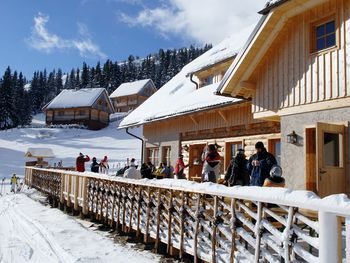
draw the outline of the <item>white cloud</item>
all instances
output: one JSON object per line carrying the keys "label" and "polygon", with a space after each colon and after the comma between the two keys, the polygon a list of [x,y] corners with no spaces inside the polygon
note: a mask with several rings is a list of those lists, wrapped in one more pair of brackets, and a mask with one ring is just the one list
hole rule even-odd
{"label": "white cloud", "polygon": [[176,0],[160,1],[160,6],[155,8],[144,8],[135,15],[132,15],[124,13],[120,14],[120,20],[132,27],[136,26],[149,27],[156,29],[158,33],[163,36],[172,35],[180,35],[200,43],[217,43],[227,36],[234,35],[237,42],[236,49],[243,45],[259,18],[258,11],[264,7],[266,0],[248,0],[244,1],[238,0]]}
{"label": "white cloud", "polygon": [[37,50],[44,52],[49,53],[55,50],[62,50],[73,49],[77,50],[82,57],[93,57],[106,58],[106,54],[103,53],[98,45],[92,41],[90,32],[85,24],[80,23],[76,24],[78,25],[79,38],[75,39],[65,39],[55,34],[48,31],[46,25],[49,20],[49,16],[40,13],[34,17],[34,26],[30,37],[26,41],[29,46]]}

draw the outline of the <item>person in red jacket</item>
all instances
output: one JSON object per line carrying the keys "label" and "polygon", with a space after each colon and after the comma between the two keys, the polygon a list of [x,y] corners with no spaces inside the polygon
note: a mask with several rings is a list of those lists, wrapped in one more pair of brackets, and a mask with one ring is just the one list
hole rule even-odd
{"label": "person in red jacket", "polygon": [[176,163],[175,168],[175,174],[177,179],[186,179],[184,173],[184,169],[190,165],[185,165],[183,159],[183,155],[179,155],[179,157]]}
{"label": "person in red jacket", "polygon": [[79,153],[79,155],[76,160],[76,171],[81,172],[85,172],[85,162],[89,162],[90,161],[90,157],[88,155],[84,155],[81,153]]}

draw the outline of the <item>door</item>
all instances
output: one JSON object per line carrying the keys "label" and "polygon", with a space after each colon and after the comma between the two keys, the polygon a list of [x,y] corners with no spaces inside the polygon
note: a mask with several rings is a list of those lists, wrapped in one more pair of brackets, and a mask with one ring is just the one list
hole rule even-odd
{"label": "door", "polygon": [[202,161],[202,154],[206,144],[197,144],[195,145],[190,145],[189,152],[189,178],[191,181],[191,178],[196,177],[201,177],[202,173],[203,164]]}
{"label": "door", "polygon": [[317,184],[318,195],[322,197],[338,193],[345,193],[346,179],[344,158],[345,160],[344,137],[345,128],[344,125],[338,125],[322,123],[317,123],[316,128],[316,170],[317,176],[316,180]]}

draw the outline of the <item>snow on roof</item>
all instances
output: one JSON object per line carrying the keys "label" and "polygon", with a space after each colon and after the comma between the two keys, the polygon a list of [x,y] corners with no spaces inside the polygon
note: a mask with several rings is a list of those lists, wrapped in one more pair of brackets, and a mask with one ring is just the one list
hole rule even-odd
{"label": "snow on roof", "polygon": [[132,82],[124,83],[119,86],[110,96],[110,98],[132,95],[140,93],[145,86],[146,86],[149,81],[152,81],[149,79],[143,79],[145,80],[140,80]]}
{"label": "snow on roof", "polygon": [[276,7],[290,0],[268,0],[264,8],[260,12],[259,10],[259,14],[261,14],[265,15],[271,11],[269,10],[271,10]]}
{"label": "snow on roof", "polygon": [[63,108],[71,108],[88,107],[93,105],[94,103],[105,89],[103,88],[83,88],[85,89],[75,90],[67,90],[69,89],[62,90],[62,92],[58,95],[45,107],[46,109]]}
{"label": "snow on roof", "polygon": [[32,157],[36,158],[38,157],[53,158],[55,157],[53,152],[51,148],[28,148],[26,154],[25,152],[25,157]]}
{"label": "snow on roof", "polygon": [[208,67],[233,56],[236,52],[232,46],[234,44],[232,37],[226,39],[187,65],[173,78],[168,82],[139,107],[132,112],[120,123],[119,128],[141,125],[145,123],[167,118],[170,117],[185,114],[189,112],[202,110],[208,108],[241,101],[240,99],[230,98],[213,95],[220,83],[217,83],[201,88],[197,90],[195,85],[188,76],[189,73],[197,71],[201,68]]}

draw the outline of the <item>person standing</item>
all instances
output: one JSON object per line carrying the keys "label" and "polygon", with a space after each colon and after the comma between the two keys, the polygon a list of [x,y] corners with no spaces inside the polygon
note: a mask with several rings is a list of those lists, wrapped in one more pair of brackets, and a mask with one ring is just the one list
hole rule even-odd
{"label": "person standing", "polygon": [[99,173],[100,165],[97,161],[96,157],[93,157],[92,159],[91,168],[91,172],[95,173]]}
{"label": "person standing", "polygon": [[211,182],[215,183],[217,182],[219,178],[220,170],[221,157],[218,152],[216,146],[213,144],[209,144],[206,148],[203,153],[202,159],[204,162],[202,172],[202,182]]}
{"label": "person standing", "polygon": [[224,184],[228,186],[240,185],[243,186],[249,185],[250,177],[249,178],[249,173],[247,169],[248,160],[247,160],[243,149],[239,149],[237,152],[236,156],[231,160],[228,168],[226,172]]}
{"label": "person standing", "polygon": [[130,166],[124,173],[123,177],[125,178],[136,179],[140,179],[142,178],[141,175],[140,171],[136,168],[135,162],[132,162],[131,161]]}
{"label": "person standing", "polygon": [[90,161],[90,157],[88,155],[84,155],[81,153],[79,153],[79,155],[76,160],[76,171],[81,172],[85,172],[85,162],[89,162]]}
{"label": "person standing", "polygon": [[184,172],[184,169],[188,167],[190,165],[185,165],[183,160],[183,156],[184,155],[180,154],[175,166],[175,174],[177,179],[186,179]]}
{"label": "person standing", "polygon": [[107,156],[103,156],[105,157],[101,160],[100,165],[100,172],[103,174],[108,174],[109,166],[108,162],[108,158]]}
{"label": "person standing", "polygon": [[16,174],[13,174],[12,178],[11,176],[11,192],[16,193],[17,182],[18,178],[17,178]]}
{"label": "person standing", "polygon": [[267,152],[267,151],[263,143],[259,141],[260,142],[257,142],[255,146],[256,152],[257,153],[252,156],[251,156],[248,162],[248,169],[250,173],[251,176],[250,181],[250,185],[253,186],[263,186],[265,179],[269,177],[270,171],[273,166],[277,164],[277,162],[275,158],[272,153]]}

